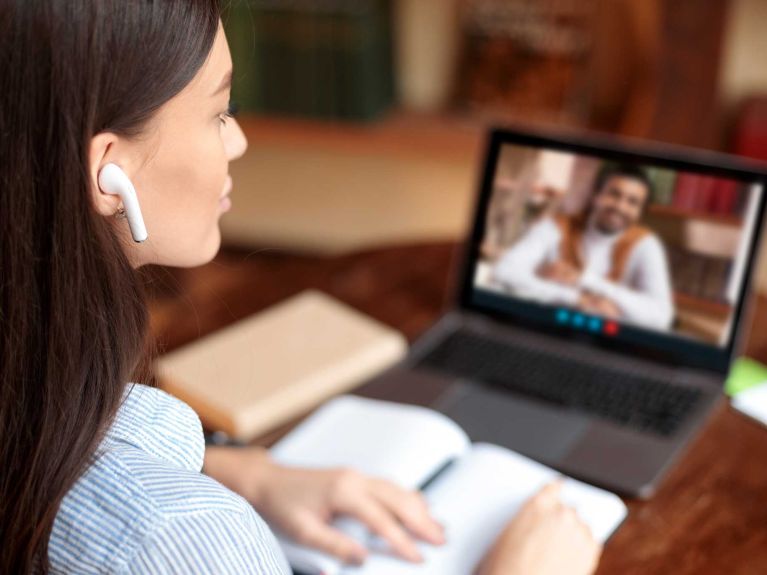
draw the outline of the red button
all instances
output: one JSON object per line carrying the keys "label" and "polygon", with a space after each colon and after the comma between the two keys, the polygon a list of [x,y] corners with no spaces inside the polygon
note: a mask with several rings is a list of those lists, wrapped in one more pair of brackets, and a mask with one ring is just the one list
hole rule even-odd
{"label": "red button", "polygon": [[619,330],[619,323],[612,321],[607,321],[604,326],[604,331],[607,335],[614,336],[618,334]]}

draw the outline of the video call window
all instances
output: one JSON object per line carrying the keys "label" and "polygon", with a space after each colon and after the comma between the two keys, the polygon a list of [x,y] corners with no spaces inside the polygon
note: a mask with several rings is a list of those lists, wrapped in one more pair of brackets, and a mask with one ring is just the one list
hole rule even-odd
{"label": "video call window", "polygon": [[760,185],[656,167],[612,162],[589,156],[506,144],[500,152],[474,286],[516,298],[573,310],[654,331],[670,333],[720,346],[726,345],[747,259],[752,226],[746,224],[758,200]]}

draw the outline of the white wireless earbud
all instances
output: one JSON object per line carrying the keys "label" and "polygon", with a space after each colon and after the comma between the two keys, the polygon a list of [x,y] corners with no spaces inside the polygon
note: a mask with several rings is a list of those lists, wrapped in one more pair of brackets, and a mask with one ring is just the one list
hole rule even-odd
{"label": "white wireless earbud", "polygon": [[109,194],[119,195],[122,199],[131,234],[135,242],[143,242],[148,236],[134,186],[122,169],[113,163],[109,163],[100,170],[98,177],[99,186],[102,191]]}

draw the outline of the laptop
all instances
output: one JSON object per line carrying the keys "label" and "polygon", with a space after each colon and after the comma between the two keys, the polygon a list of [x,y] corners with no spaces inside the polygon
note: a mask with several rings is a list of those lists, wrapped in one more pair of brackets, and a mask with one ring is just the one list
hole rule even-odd
{"label": "laptop", "polygon": [[766,173],[758,166],[717,154],[620,142],[606,138],[576,137],[497,129],[490,132],[480,189],[453,307],[415,343],[405,361],[377,378],[367,389],[393,385],[409,387],[414,397],[431,397],[426,403],[454,419],[475,440],[503,445],[572,476],[630,496],[651,497],[665,473],[723,398],[723,385],[746,321],[744,310],[760,241]]}

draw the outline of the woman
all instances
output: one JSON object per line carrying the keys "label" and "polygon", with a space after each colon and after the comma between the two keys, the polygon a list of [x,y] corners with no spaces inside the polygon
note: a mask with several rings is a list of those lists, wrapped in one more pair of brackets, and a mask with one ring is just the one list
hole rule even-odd
{"label": "woman", "polygon": [[[211,260],[220,246],[218,218],[229,208],[227,163],[244,154],[246,139],[227,111],[232,64],[215,0],[0,0],[0,341],[0,573],[54,572],[59,573],[289,573],[288,568],[265,521],[305,543],[355,563],[363,561],[367,550],[328,525],[333,514],[354,515],[389,542],[393,550],[407,560],[419,561],[415,538],[439,546],[445,537],[420,496],[383,481],[346,470],[317,471],[279,467],[260,449],[204,448],[199,420],[188,407],[153,387],[125,383],[143,379],[147,315],[135,269],[150,263],[191,267]],[[589,573],[600,552],[583,525],[559,503],[552,485],[531,501],[505,531],[480,569],[485,573]],[[109,163],[119,166],[136,188],[150,238],[135,244],[124,219],[121,198],[99,188],[99,172]]]}

